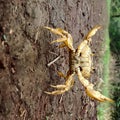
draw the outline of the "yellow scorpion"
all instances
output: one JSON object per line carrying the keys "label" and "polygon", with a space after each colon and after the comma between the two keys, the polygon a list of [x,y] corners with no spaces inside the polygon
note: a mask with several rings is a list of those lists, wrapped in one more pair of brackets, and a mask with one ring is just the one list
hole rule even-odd
{"label": "yellow scorpion", "polygon": [[48,27],[44,27],[57,35],[62,36],[56,40],[52,41],[51,43],[61,42],[60,47],[67,47],[69,50],[70,57],[69,62],[69,69],[67,73],[67,75],[65,75],[61,72],[58,72],[58,74],[62,77],[64,77],[66,81],[64,85],[52,85],[50,86],[57,89],[57,90],[50,92],[45,91],[45,93],[55,95],[61,94],[67,91],[73,86],[74,82],[73,76],[76,74],[77,74],[80,81],[85,88],[85,90],[88,96],[101,102],[107,101],[112,102],[113,102],[113,100],[103,95],[98,91],[94,90],[94,85],[87,80],[90,78],[90,77],[92,69],[92,54],[91,49],[89,45],[89,44],[92,40],[92,38],[91,37],[95,35],[95,33],[102,27],[98,25],[97,25],[86,35],[84,39],[81,43],[76,50],[74,49],[73,44],[73,39],[71,35],[66,31],[60,28],[56,28],[56,29]]}

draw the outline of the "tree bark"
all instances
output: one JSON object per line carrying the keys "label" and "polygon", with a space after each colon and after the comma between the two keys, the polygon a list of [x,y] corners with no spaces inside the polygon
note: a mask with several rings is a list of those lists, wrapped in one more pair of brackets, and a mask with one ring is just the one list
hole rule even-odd
{"label": "tree bark", "polygon": [[[55,35],[44,29],[43,26],[47,26],[56,27],[62,28],[68,31],[72,36],[74,40],[74,46],[75,48],[79,45],[83,38],[92,27],[97,24],[105,26],[106,18],[106,3],[102,1],[96,0],[25,0],[0,0],[0,65],[0,120],[96,120],[97,118],[96,101],[90,99],[86,94],[83,87],[76,76],[75,78],[75,84],[73,88],[69,91],[61,95],[54,96],[45,94],[44,91],[52,91],[49,85],[51,84],[55,85],[65,83],[64,79],[63,79],[58,76],[56,71],[62,71],[64,74],[68,69],[69,52],[65,48],[61,49],[58,46],[58,44],[49,44],[52,40],[56,38]],[[101,48],[101,44],[103,40],[103,32],[98,32],[95,36],[91,46],[93,51],[100,53]],[[95,71],[97,72],[92,75],[91,80],[93,83],[98,80],[98,70]],[[49,67],[46,65],[51,61],[55,59],[59,55],[63,56]],[[96,56],[94,60],[94,66],[99,68],[98,61],[100,56]]]}

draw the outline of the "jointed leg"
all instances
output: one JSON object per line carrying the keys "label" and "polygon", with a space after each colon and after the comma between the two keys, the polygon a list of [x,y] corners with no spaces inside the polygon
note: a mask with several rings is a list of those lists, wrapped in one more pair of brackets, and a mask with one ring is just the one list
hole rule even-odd
{"label": "jointed leg", "polygon": [[58,38],[58,39],[51,42],[52,43],[58,42],[62,42],[65,43],[60,46],[64,46],[63,45],[68,47],[70,50],[75,51],[74,47],[73,46],[73,40],[71,35],[66,31],[60,28],[56,28],[56,29],[48,27],[44,27],[47,29],[56,34],[61,36],[61,38]]}
{"label": "jointed leg", "polygon": [[59,76],[65,78],[63,79],[67,79],[67,75],[66,75],[59,71],[57,71],[57,73]]}
{"label": "jointed leg", "polygon": [[49,30],[55,34],[59,35],[63,37],[64,36],[62,32],[64,31],[60,28],[56,28],[56,29],[49,27],[45,26],[44,28],[48,29]]}
{"label": "jointed leg", "polygon": [[55,95],[61,94],[67,91],[73,86],[74,82],[73,78],[74,74],[74,73],[68,76],[66,81],[65,84],[66,85],[55,85],[57,86],[52,85],[50,86],[57,89],[57,90],[50,92],[46,92],[45,90],[45,93]]}

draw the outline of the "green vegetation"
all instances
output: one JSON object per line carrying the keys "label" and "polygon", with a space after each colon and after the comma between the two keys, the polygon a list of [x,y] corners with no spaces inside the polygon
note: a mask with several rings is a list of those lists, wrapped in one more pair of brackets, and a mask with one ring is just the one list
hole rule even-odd
{"label": "green vegetation", "polygon": [[111,13],[110,20],[110,25],[109,30],[111,41],[111,45],[110,43],[112,54],[113,52],[113,56],[115,56],[116,60],[119,63],[116,63],[116,66],[115,71],[117,71],[119,72],[115,74],[115,79],[112,84],[113,84],[114,91],[113,95],[115,102],[114,107],[114,111],[112,113],[112,120],[116,120],[120,119],[120,80],[119,82],[120,78],[120,71],[119,73],[120,69],[119,71],[120,67],[120,63],[119,65],[120,61],[120,0],[114,0],[112,1],[111,2],[111,9],[110,13],[111,11],[110,15]]}
{"label": "green vegetation", "polygon": [[120,35],[120,0],[115,0],[111,2],[111,6],[110,17],[110,23],[109,30],[111,41],[111,45],[110,43],[111,47],[112,52],[117,53],[119,53],[120,51],[120,39],[119,41]]}
{"label": "green vegetation", "polygon": [[[110,53],[110,46],[109,48],[110,41],[108,31],[108,29],[106,29],[105,33],[106,33],[105,37],[105,41],[104,45],[105,43],[104,47],[106,47],[106,49],[104,55],[102,59],[103,63],[102,63],[104,67],[103,70],[103,75],[104,85],[102,87],[102,92],[105,96],[109,97],[109,83],[110,85],[109,80],[109,67]],[[101,103],[98,107],[98,116],[99,120],[105,120],[105,117],[109,117],[107,113],[111,112],[110,111],[109,107],[110,109],[110,105],[107,101],[106,103]]]}
{"label": "green vegetation", "polygon": [[[108,30],[106,30],[106,34],[105,39],[106,40],[105,43],[106,49],[104,55],[102,59],[103,63],[102,63],[104,67],[103,70],[103,75],[104,85],[102,87],[102,92],[105,96],[109,97],[109,91],[110,93],[109,88],[109,83],[110,85],[109,80],[109,67],[110,53],[110,46],[109,48],[110,41],[109,37]],[[110,112],[110,103],[108,102],[104,102],[106,103],[100,103],[100,105],[98,107],[98,120],[105,120],[106,116],[107,118],[111,115],[107,114]]]}
{"label": "green vegetation", "polygon": [[114,109],[114,111],[112,113],[112,120],[119,120],[120,116],[120,81],[119,83],[115,83],[113,84],[114,88],[114,94],[113,94],[115,102]]}
{"label": "green vegetation", "polygon": [[[105,32],[105,42],[106,50],[104,55],[102,59],[104,68],[103,73],[103,79],[105,83],[105,85],[103,87],[102,91],[104,95],[109,96],[110,89],[114,90],[113,91],[113,98],[115,101],[114,107],[113,105],[112,107],[110,103],[103,103],[98,106],[98,120],[105,120],[107,117],[107,120],[118,120],[120,117],[120,84],[119,79],[117,82],[116,79],[117,79],[115,75],[114,81],[109,82],[109,69],[110,55],[112,52],[113,56],[117,56],[116,61],[119,61],[119,64],[120,62],[120,29],[120,0],[107,0],[107,6],[108,4],[107,10],[108,8],[108,14],[110,19],[109,21],[110,23],[108,28]],[[120,64],[119,65],[118,63],[118,68],[115,68],[117,72],[120,67]],[[118,79],[120,78],[120,74],[118,71],[117,75]],[[110,86],[111,82],[113,84]],[[112,112],[111,109],[111,108],[113,108]]]}

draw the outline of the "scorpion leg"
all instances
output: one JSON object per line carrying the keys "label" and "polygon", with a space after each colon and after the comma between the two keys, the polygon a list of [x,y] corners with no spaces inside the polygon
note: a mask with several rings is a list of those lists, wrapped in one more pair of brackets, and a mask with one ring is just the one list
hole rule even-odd
{"label": "scorpion leg", "polygon": [[115,102],[113,100],[103,95],[98,91],[94,90],[94,87],[93,89],[94,85],[93,84],[88,81],[88,80],[83,77],[81,73],[79,68],[77,68],[77,71],[78,77],[80,81],[85,88],[86,92],[88,96],[101,102],[107,101],[111,102]]}
{"label": "scorpion leg", "polygon": [[59,35],[63,37],[64,36],[62,32],[62,29],[60,28],[56,28],[56,29],[49,27],[45,26],[44,28],[48,29],[49,30],[55,34]]}
{"label": "scorpion leg", "polygon": [[63,79],[67,79],[67,76],[62,73],[63,72],[57,71],[57,73],[59,76],[65,78]]}
{"label": "scorpion leg", "polygon": [[57,42],[65,42],[66,40],[66,38],[58,38],[57,40],[53,40],[51,43],[51,44]]}
{"label": "scorpion leg", "polygon": [[73,78],[74,74],[74,73],[68,76],[66,81],[65,84],[66,85],[55,85],[57,86],[52,85],[50,86],[57,89],[57,90],[50,92],[45,91],[46,94],[50,94],[55,95],[61,94],[67,91],[73,86],[74,82]]}
{"label": "scorpion leg", "polygon": [[67,46],[70,50],[75,51],[75,50],[73,46],[73,40],[71,35],[66,31],[60,28],[56,28],[56,29],[48,27],[43,27],[49,30],[55,34],[62,36],[60,37],[62,38],[58,38],[58,39],[51,42],[52,43],[58,42],[62,42],[65,44],[60,45],[60,47],[64,45],[65,46]]}

